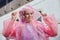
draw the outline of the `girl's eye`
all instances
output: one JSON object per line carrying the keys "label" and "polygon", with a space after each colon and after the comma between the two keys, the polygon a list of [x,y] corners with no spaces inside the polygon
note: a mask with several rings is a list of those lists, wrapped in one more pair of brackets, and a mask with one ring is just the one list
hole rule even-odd
{"label": "girl's eye", "polygon": [[29,13],[24,14],[27,15],[29,15]]}
{"label": "girl's eye", "polygon": [[32,12],[31,15],[33,14]]}
{"label": "girl's eye", "polygon": [[29,13],[26,13],[26,15],[29,15]]}
{"label": "girl's eye", "polygon": [[29,13],[26,13],[24,10],[24,15],[29,15]]}

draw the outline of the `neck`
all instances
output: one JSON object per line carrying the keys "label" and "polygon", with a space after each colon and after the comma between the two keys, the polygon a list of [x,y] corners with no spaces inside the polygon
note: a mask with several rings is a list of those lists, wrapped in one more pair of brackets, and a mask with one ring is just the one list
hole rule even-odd
{"label": "neck", "polygon": [[26,20],[27,19],[22,19],[22,22],[25,23],[30,23],[32,21],[30,19]]}

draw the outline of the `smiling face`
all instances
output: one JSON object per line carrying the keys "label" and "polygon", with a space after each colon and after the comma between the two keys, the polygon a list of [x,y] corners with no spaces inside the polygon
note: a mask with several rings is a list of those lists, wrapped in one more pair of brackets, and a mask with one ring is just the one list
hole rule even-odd
{"label": "smiling face", "polygon": [[24,17],[26,20],[30,20],[32,17],[33,12],[29,10],[25,10],[27,11],[24,11]]}
{"label": "smiling face", "polygon": [[27,21],[25,22],[30,22],[33,16],[33,11],[31,10],[24,10],[23,16],[21,15],[23,20]]}

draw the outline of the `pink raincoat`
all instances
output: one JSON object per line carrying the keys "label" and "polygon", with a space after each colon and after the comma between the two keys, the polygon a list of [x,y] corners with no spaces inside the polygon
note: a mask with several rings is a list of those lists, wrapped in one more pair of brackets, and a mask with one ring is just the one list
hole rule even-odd
{"label": "pink raincoat", "polygon": [[42,25],[44,24],[39,21],[35,20],[33,20],[29,23],[24,23],[19,20],[20,21],[13,21],[9,19],[5,21],[4,20],[4,25],[3,34],[5,37],[9,37],[10,39],[13,38],[15,40],[49,40],[48,37],[52,36],[56,36],[57,34],[57,23],[54,17],[52,16],[45,16],[47,17],[43,17],[44,22],[47,24],[48,27],[46,27],[46,25]]}

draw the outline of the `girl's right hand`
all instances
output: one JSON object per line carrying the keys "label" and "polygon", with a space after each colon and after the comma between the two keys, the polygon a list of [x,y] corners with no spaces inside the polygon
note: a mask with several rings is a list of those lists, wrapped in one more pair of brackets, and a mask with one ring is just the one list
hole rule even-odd
{"label": "girl's right hand", "polygon": [[11,19],[14,20],[16,19],[16,12],[15,12],[11,14]]}

